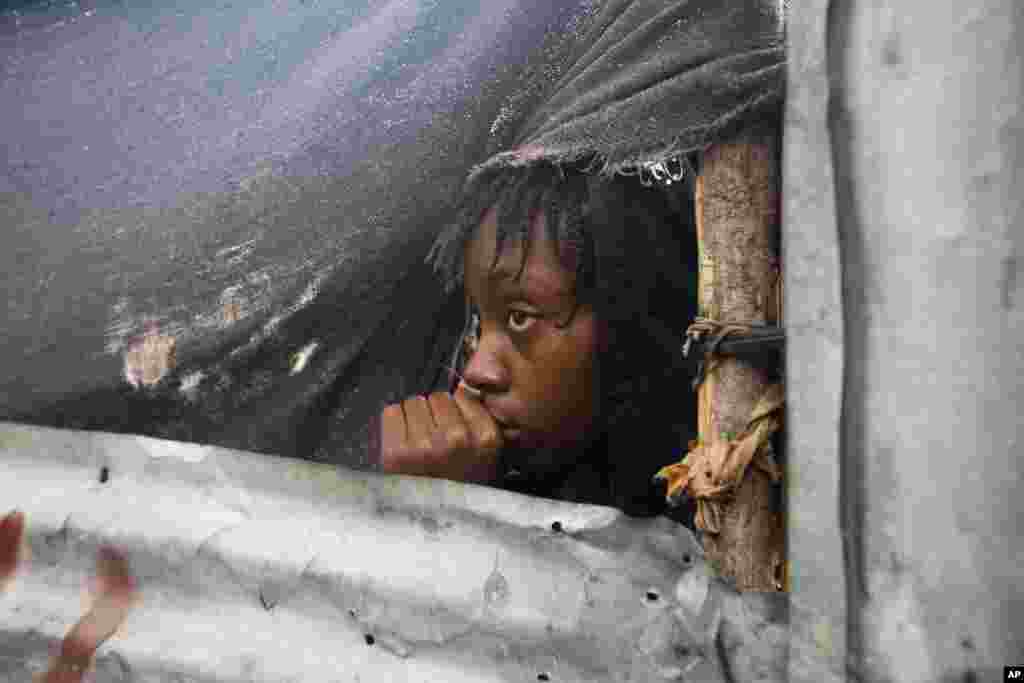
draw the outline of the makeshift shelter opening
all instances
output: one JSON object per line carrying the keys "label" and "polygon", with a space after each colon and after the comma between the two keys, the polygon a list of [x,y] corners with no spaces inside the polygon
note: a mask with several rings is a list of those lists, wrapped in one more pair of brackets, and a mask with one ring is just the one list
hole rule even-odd
{"label": "makeshift shelter opening", "polygon": [[[87,560],[95,533],[133,549],[133,566],[150,565],[150,616],[167,624],[173,595],[197,591],[215,605],[256,594],[261,611],[300,615],[296,637],[314,641],[315,623],[289,586],[315,576],[364,585],[334,601],[359,623],[361,647],[377,643],[401,661],[367,664],[380,675],[455,680],[482,665],[455,654],[500,644],[497,676],[538,668],[538,681],[674,675],[696,668],[717,676],[739,665],[708,651],[704,632],[726,619],[741,640],[766,642],[765,660],[777,667],[778,628],[754,635],[753,625],[780,619],[775,605],[744,602],[728,591],[702,614],[708,591],[692,536],[662,520],[638,528],[636,551],[621,544],[631,523],[612,511],[577,521],[566,507],[544,535],[607,537],[611,545],[575,540],[532,579],[519,571],[533,564],[536,540],[518,530],[515,495],[489,513],[469,499],[441,502],[429,492],[424,505],[463,508],[462,513],[427,515],[453,545],[422,558],[458,555],[459,540],[484,535],[466,520],[480,518],[500,537],[480,614],[471,595],[425,594],[383,566],[341,567],[344,551],[320,533],[314,554],[294,577],[278,540],[250,582],[247,542],[228,527],[186,530],[163,525],[195,475],[202,494],[182,511],[202,519],[265,518],[262,499],[283,514],[294,497],[335,510],[351,543],[353,522],[379,544],[388,536],[389,483],[339,488],[345,509],[314,487],[278,483],[326,476],[272,459],[246,464],[259,453],[372,469],[371,420],[386,402],[447,384],[446,366],[463,325],[461,301],[450,299],[423,260],[475,179],[510,165],[590,161],[592,172],[635,176],[637,184],[682,179],[690,154],[762,117],[778,117],[782,100],[783,54],[779,10],[773,3],[626,1],[549,3],[399,1],[204,6],[186,1],[149,10],[109,2],[65,8],[35,3],[7,12],[2,37],[8,68],[0,87],[5,101],[23,102],[2,134],[9,162],[1,186],[12,246],[0,265],[11,297],[0,384],[0,417],[17,422],[196,442],[155,447],[175,464],[154,479],[152,442],[69,432],[70,459],[39,457],[50,432],[19,428],[5,432],[24,482],[52,480],[65,490],[93,469],[80,445],[104,460],[97,478],[113,514],[127,500],[151,500],[150,516],[123,511],[137,525],[97,531],[87,510],[101,510],[90,495],[9,501],[27,510],[29,537],[38,549],[65,537],[61,557]],[[121,657],[125,671],[232,679],[248,657],[226,641],[200,658],[184,655],[199,644],[185,639],[153,649],[157,634],[143,627]],[[539,602],[522,588],[581,578],[598,618],[582,630],[573,616],[576,592]],[[645,582],[644,599],[628,608],[628,643],[641,637],[643,655],[600,647],[626,633],[605,614],[633,581]],[[41,586],[57,580],[43,551],[29,567],[27,605]],[[36,649],[55,636],[19,618],[13,627],[19,648]],[[171,580],[170,547],[186,548],[185,585]],[[266,538],[295,537],[294,529],[242,525]],[[255,669],[275,681],[287,672],[265,659]],[[580,577],[571,557],[588,555],[595,571]],[[376,559],[386,563],[410,548],[397,543]],[[553,647],[528,634],[542,622]],[[141,460],[124,451],[131,442],[146,444]],[[681,561],[689,578],[676,588],[672,577]],[[54,528],[46,515],[60,508],[66,522]],[[388,617],[389,601],[413,619]],[[225,582],[195,578],[226,569]],[[213,446],[244,449],[248,456],[231,456]],[[316,676],[316,666],[296,665],[304,677]],[[686,617],[663,611],[686,603]],[[442,569],[426,562],[422,580]],[[456,584],[474,572],[463,562]],[[208,628],[214,613],[194,612]],[[648,554],[644,538],[665,549]],[[265,626],[262,649],[276,633]],[[403,498],[419,489],[399,484]]]}
{"label": "makeshift shelter opening", "polygon": [[9,162],[1,186],[11,244],[0,266],[10,298],[0,381],[0,417],[34,424],[135,433],[359,467],[371,466],[367,445],[371,420],[384,404],[446,382],[445,366],[463,322],[461,304],[447,298],[423,259],[452,214],[467,177],[502,165],[593,159],[596,171],[646,175],[762,116],[777,116],[782,99],[783,57],[778,9],[772,2],[723,3],[718,0],[577,2],[399,0],[382,3],[338,2],[245,6],[178,3],[150,11],[108,3],[72,12],[46,4],[8,12],[3,38],[10,69],[1,87],[4,101],[19,102],[2,133]]}
{"label": "makeshift shelter opening", "polygon": [[[598,40],[590,31],[617,17],[648,17],[635,27],[690,33],[689,48],[708,50],[689,83],[713,92],[749,82],[742,74],[715,85],[712,66],[735,63],[715,51],[742,9],[699,2],[318,2],[206,7],[184,0],[153,8],[84,1],[73,4],[27,3],[0,19],[4,112],[0,276],[9,295],[0,346],[0,415],[31,424],[0,426],[0,502],[25,511],[29,553],[0,604],[0,667],[15,681],[45,669],[51,649],[80,615],[80,593],[103,543],[125,550],[145,597],[124,628],[98,652],[94,672],[100,680],[724,680],[988,680],[1024,658],[1021,600],[1021,250],[1024,15],[1017,0],[794,3],[788,18],[783,223],[787,275],[790,543],[794,590],[786,596],[739,595],[711,576],[698,546],[680,525],[442,481],[392,477],[202,444],[220,444],[366,467],[365,422],[380,402],[435,383],[459,328],[460,307],[448,309],[422,259],[473,165],[515,145],[517,124]],[[548,129],[533,127],[549,148],[571,154],[573,127]],[[40,424],[150,434],[199,444],[48,428]],[[643,132],[650,123],[642,117],[608,129]],[[638,160],[609,146],[611,164]],[[677,24],[656,18],[686,7]]]}

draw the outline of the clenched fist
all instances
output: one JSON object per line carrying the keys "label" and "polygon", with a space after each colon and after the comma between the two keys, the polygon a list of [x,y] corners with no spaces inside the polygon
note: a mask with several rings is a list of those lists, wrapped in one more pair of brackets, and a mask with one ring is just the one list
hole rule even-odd
{"label": "clenched fist", "polygon": [[490,483],[496,480],[498,471],[498,458],[503,442],[501,427],[478,399],[470,394],[461,383],[454,393],[437,392],[427,396],[415,396],[384,408],[381,415],[381,464],[384,471],[390,473],[425,476],[475,483]]}

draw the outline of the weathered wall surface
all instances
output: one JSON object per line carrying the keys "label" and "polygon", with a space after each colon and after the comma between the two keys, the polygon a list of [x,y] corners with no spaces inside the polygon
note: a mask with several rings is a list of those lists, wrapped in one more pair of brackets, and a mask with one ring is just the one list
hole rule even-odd
{"label": "weathered wall surface", "polygon": [[788,59],[787,98],[783,154],[783,269],[785,274],[787,350],[788,508],[788,548],[790,563],[792,642],[789,673],[791,681],[817,682],[842,679],[846,649],[845,569],[839,517],[840,449],[840,424],[843,360],[843,313],[840,286],[840,259],[827,113],[829,90],[826,50],[828,0],[811,0],[790,5],[787,17]]}
{"label": "weathered wall surface", "polygon": [[[1004,664],[1024,661],[1024,615],[1021,472],[1024,331],[1021,266],[1024,214],[1024,6],[1015,0],[984,0],[969,4],[940,0],[933,2],[811,2],[795,8],[791,17],[792,54],[786,180],[789,354],[793,476],[794,624],[799,628],[844,622],[848,680],[949,681],[996,680]],[[835,265],[835,234],[839,242],[843,321],[835,317],[837,293],[827,272]],[[835,376],[842,367],[840,448],[831,433],[836,417]],[[821,653],[803,670],[795,656],[792,677],[836,665]],[[835,582],[840,538],[844,565],[842,590]],[[843,590],[846,614],[831,601]],[[831,146],[831,175],[824,145]]]}

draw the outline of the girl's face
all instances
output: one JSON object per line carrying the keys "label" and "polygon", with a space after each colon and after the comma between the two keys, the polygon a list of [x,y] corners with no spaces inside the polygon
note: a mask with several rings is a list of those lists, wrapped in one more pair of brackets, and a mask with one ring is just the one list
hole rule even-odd
{"label": "girl's face", "polygon": [[564,252],[560,261],[554,243],[547,237],[543,212],[538,212],[532,222],[529,246],[523,271],[517,280],[525,244],[506,241],[496,267],[491,269],[496,248],[497,216],[493,209],[487,213],[465,252],[465,286],[468,302],[476,320],[475,338],[463,375],[470,384],[483,391],[482,403],[502,426],[506,444],[516,448],[528,461],[521,465],[536,468],[560,464],[551,461],[551,451],[582,445],[591,430],[598,410],[597,357],[602,338],[600,325],[590,307],[580,305],[570,323],[566,325],[575,308],[573,253]]}

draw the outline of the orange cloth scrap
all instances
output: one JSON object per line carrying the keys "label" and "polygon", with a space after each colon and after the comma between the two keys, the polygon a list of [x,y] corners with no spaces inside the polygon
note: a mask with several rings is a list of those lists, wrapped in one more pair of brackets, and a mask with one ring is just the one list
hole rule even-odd
{"label": "orange cloth scrap", "polygon": [[680,462],[663,468],[655,475],[655,479],[668,481],[666,497],[670,504],[676,505],[684,493],[697,501],[696,525],[698,529],[711,533],[719,533],[723,506],[742,481],[748,467],[753,466],[766,473],[774,482],[781,481],[782,471],[773,456],[769,438],[781,427],[785,394],[781,383],[768,388],[757,404],[745,430],[733,440],[719,440],[712,443],[690,442],[689,451]]}

